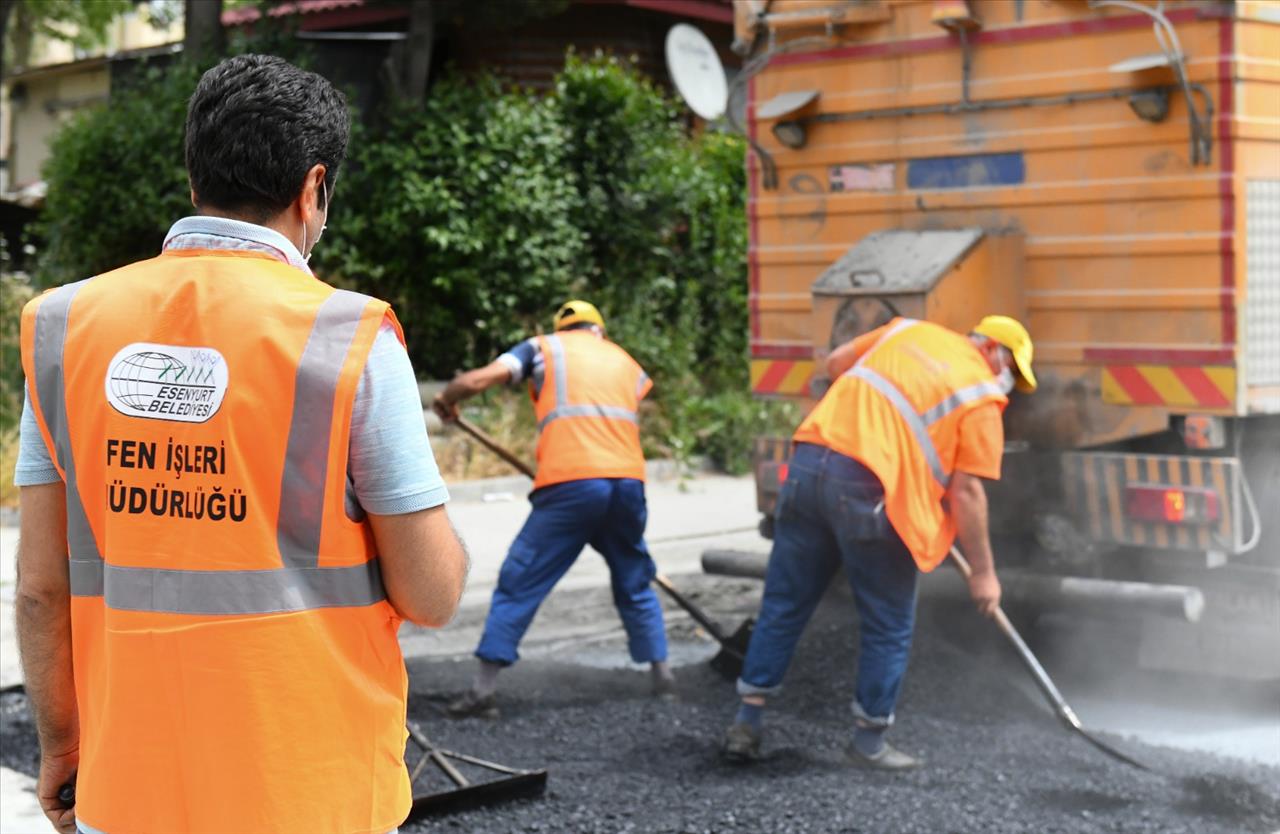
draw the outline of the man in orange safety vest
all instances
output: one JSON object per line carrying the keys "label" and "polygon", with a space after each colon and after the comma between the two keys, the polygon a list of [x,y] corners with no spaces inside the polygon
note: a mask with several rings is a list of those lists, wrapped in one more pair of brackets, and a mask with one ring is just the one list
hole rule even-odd
{"label": "man in orange safety vest", "polygon": [[604,319],[594,305],[579,299],[566,302],[555,315],[555,333],[528,339],[484,367],[458,375],[435,399],[434,410],[446,421],[456,418],[458,402],[497,384],[527,382],[534,402],[538,431],[536,476],[530,498],[533,509],[504,561],[476,655],[480,663],[471,689],[448,707],[453,717],[497,717],[496,680],[499,672],[518,660],[518,646],[540,604],[588,543],[604,557],[610,570],[614,600],[626,629],[631,657],[636,663],[650,663],[654,695],[666,698],[674,697],[674,679],[668,665],[662,609],[651,584],[657,570],[643,539],[647,515],[644,487],[645,463],[640,442],[637,408],[653,386],[647,374],[625,350],[606,338]]}
{"label": "man in orange safety vest", "polygon": [[827,372],[834,382],[794,435],[794,450],[775,510],[775,534],[760,612],[738,687],[741,700],[737,718],[726,734],[723,750],[729,760],[748,761],[759,757],[764,700],[778,692],[799,637],[838,567],[844,566],[861,620],[853,736],[847,753],[854,763],[887,771],[917,768],[919,760],[889,745],[882,736],[893,720],[913,633],[917,577],[942,562],[957,535],[974,568],[969,591],[983,614],[991,615],[1001,599],[987,530],[987,505],[982,479],[999,480],[1003,443],[1002,413],[1011,389],[1035,390],[1031,339],[1022,324],[1006,316],[988,316],[966,336],[928,322],[899,318],[836,349],[827,360]]}
{"label": "man in orange safety vest", "polygon": [[396,319],[386,302],[326,285],[311,274],[306,262],[327,220],[350,129],[345,99],[327,80],[271,56],[241,54],[205,72],[188,104],[186,159],[196,216],[177,220],[158,256],[51,290],[32,301],[22,313],[21,352],[27,387],[15,476],[21,503],[17,628],[26,685],[42,748],[37,798],[59,832],[90,834],[384,834],[397,828],[410,811],[411,791],[405,763],[407,676],[396,634],[403,619],[438,628],[452,618],[468,563],[443,506],[448,497],[425,433],[417,387]]}

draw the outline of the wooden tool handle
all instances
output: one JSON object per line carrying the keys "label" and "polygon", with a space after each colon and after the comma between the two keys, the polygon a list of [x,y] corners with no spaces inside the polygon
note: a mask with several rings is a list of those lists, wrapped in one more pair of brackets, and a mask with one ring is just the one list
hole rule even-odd
{"label": "wooden tool handle", "polygon": [[456,419],[456,423],[461,429],[503,460],[531,479],[535,478],[534,470],[512,452],[504,447],[488,434],[465,418],[460,415]]}
{"label": "wooden tool handle", "polygon": [[[1000,630],[1013,646],[1039,688],[1046,697],[1051,702],[1060,718],[1066,723],[1076,729],[1080,729],[1080,723],[1074,712],[1067,703],[1040,662],[1000,606],[995,607],[992,617]],[[972,576],[972,568],[957,548],[953,546],[950,551],[952,561],[967,582]]]}
{"label": "wooden tool handle", "polygon": [[727,639],[723,632],[715,622],[699,607],[677,590],[667,577],[662,572],[655,575],[653,581],[712,636],[719,643],[723,645]]}

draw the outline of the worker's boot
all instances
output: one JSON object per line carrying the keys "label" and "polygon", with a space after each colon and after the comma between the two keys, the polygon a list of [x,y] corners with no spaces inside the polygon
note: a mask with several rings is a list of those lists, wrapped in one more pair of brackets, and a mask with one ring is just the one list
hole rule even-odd
{"label": "worker's boot", "polygon": [[735,723],[727,730],[722,747],[722,755],[726,760],[736,763],[747,763],[755,761],[761,758],[761,735],[760,731],[745,723]]}
{"label": "worker's boot", "polygon": [[446,712],[451,718],[459,719],[473,717],[479,717],[489,719],[497,719],[499,715],[495,693],[481,694],[469,689],[467,692],[447,705]]}
{"label": "worker's boot", "polygon": [[922,760],[909,755],[893,747],[886,742],[882,742],[879,749],[874,753],[870,754],[862,752],[856,745],[850,744],[846,751],[846,756],[849,761],[857,766],[886,771],[906,771],[918,768],[923,764]]}
{"label": "worker's boot", "polygon": [[667,662],[663,661],[654,661],[651,666],[652,693],[654,697],[665,702],[673,702],[678,700],[676,680]]}

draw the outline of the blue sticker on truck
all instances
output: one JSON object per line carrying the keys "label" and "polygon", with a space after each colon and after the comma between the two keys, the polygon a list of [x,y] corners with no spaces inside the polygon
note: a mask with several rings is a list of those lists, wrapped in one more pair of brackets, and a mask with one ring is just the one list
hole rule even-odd
{"label": "blue sticker on truck", "polygon": [[1023,184],[1025,181],[1025,164],[1022,152],[1002,153],[916,159],[908,161],[907,184],[909,189],[934,190]]}

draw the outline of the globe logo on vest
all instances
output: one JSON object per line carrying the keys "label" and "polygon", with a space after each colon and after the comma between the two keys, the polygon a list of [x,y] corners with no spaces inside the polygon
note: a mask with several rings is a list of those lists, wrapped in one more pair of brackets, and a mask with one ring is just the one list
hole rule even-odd
{"label": "globe logo on vest", "polygon": [[215,348],[138,343],[132,343],[119,350],[109,363],[104,386],[107,399],[115,410],[129,417],[197,423],[205,422],[219,410],[228,385],[228,371],[224,357]]}

